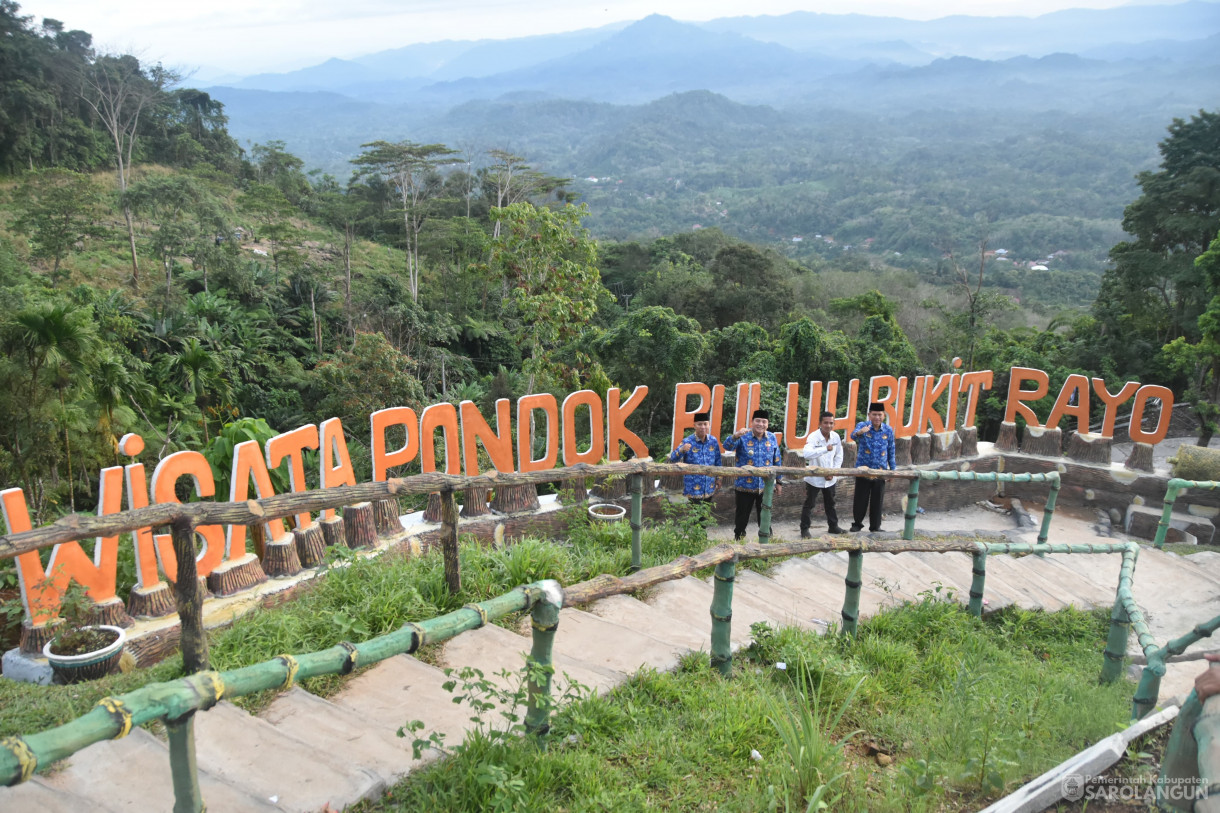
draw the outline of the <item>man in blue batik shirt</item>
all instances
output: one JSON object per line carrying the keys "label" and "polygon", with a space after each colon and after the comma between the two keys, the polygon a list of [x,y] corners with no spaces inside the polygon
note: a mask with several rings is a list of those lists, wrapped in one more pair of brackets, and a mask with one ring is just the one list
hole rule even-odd
{"label": "man in blue batik shirt", "polygon": [[[769,425],[769,414],[767,410],[760,409],[753,412],[750,429],[740,429],[725,442],[725,452],[734,451],[736,466],[782,466],[782,457],[778,440],[775,434],[766,430]],[[735,483],[736,509],[734,535],[735,540],[740,540],[744,537],[752,508],[760,524],[764,480],[760,476],[737,477]],[[781,480],[777,478],[774,493],[779,494]]]}
{"label": "man in blue batik shirt", "polygon": [[[720,444],[717,438],[710,434],[710,413],[700,412],[694,415],[694,434],[685,438],[669,457],[669,461],[712,466],[722,466],[722,453]],[[718,482],[716,478],[708,475],[685,475],[683,493],[691,503],[709,503],[714,496]]]}
{"label": "man in blue batik shirt", "polygon": [[[869,407],[869,419],[858,424],[851,434],[851,438],[858,444],[856,464],[863,471],[870,469],[895,470],[895,436],[892,428],[884,422],[885,417],[884,404],[874,401]],[[885,479],[856,477],[853,505],[853,524],[849,530],[856,532],[862,530],[865,513],[870,517],[870,532],[881,531],[882,507]]]}

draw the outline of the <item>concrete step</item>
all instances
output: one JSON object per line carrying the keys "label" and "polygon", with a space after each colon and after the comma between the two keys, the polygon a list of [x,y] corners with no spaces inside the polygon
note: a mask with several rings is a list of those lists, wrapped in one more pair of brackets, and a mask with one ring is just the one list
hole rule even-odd
{"label": "concrete step", "polygon": [[555,651],[597,667],[607,668],[631,675],[645,665],[664,672],[675,668],[683,648],[654,637],[646,632],[627,628],[588,612],[567,608],[561,610],[554,645]]}
{"label": "concrete step", "polygon": [[734,618],[736,622],[741,606],[747,605],[775,620],[772,625],[796,626],[822,633],[826,631],[829,625],[839,618],[840,609],[823,600],[814,600],[783,585],[774,580],[747,569],[738,569],[734,587]]}
{"label": "concrete step", "polygon": [[[968,605],[970,589],[973,579],[973,561],[971,555],[961,552],[940,553],[926,552],[908,552],[899,556],[919,561],[929,568],[942,583],[953,587],[958,593],[958,600]],[[1019,592],[996,575],[988,573],[984,591],[987,610],[997,610],[1017,602]]]}
{"label": "concrete step", "polygon": [[[888,554],[870,556],[866,554],[863,562],[860,609],[863,615],[872,615],[884,606],[894,606],[908,600],[916,600],[918,591],[910,578],[903,579],[901,571],[891,566],[891,560],[887,561]],[[844,552],[818,554],[805,560],[807,564],[837,579],[838,585],[833,594],[837,593],[840,606],[845,592],[845,581],[848,564],[848,554]]]}
{"label": "concrete step", "polygon": [[63,790],[58,790],[48,786],[42,776],[35,776],[29,781],[18,786],[0,788],[0,810],[18,813],[25,811],[41,813],[78,813],[91,810],[100,813],[111,813],[114,809],[104,804],[104,800],[91,799]]}
{"label": "concrete step", "polygon": [[373,773],[388,785],[405,775],[409,770],[412,760],[411,739],[396,736],[397,727],[378,720],[370,720],[295,686],[282,694],[258,716],[282,732],[303,741],[318,742],[333,753],[342,754],[348,764],[360,765],[365,771]]}
{"label": "concrete step", "polygon": [[[1210,516],[1199,516],[1188,511],[1173,510],[1165,541],[1170,543],[1211,544],[1215,534],[1216,527]],[[1124,522],[1124,530],[1128,534],[1139,539],[1154,540],[1163,512],[1164,505],[1133,505],[1127,507]],[[1214,514],[1215,509],[1210,507],[1208,514]]]}
{"label": "concrete step", "polygon": [[[59,764],[63,767],[50,774],[36,777],[25,785],[0,789],[0,810],[37,812],[61,809],[78,811],[98,810],[110,813],[137,813],[172,810],[174,805],[172,778],[167,745],[145,730],[137,727],[125,738],[93,744]],[[240,813],[265,813],[292,809],[270,801],[268,797],[241,789],[205,770],[199,772],[200,791],[208,809]],[[196,732],[198,736],[198,721],[212,712],[196,715]],[[76,808],[69,806],[82,798],[87,801]],[[47,791],[52,791],[59,800],[47,799]],[[32,806],[35,800],[47,806]]]}
{"label": "concrete step", "polygon": [[[347,755],[321,738],[299,739],[227,702],[223,701],[205,713],[197,715],[195,725],[196,754],[199,768],[261,799],[272,800],[282,810],[313,813],[327,805],[339,809],[363,799],[378,798],[385,790],[386,782],[374,772],[352,764]],[[225,809],[209,802],[209,809]]]}
{"label": "concrete step", "polygon": [[[445,665],[459,669],[467,666],[479,669],[490,679],[504,688],[516,688],[516,676],[522,674],[526,657],[532,646],[531,639],[490,623],[484,627],[466,632],[446,643],[441,658]],[[624,681],[627,676],[624,672],[588,664],[555,647],[552,656],[555,673],[553,685],[557,696],[561,696],[568,684],[565,674],[578,682],[599,692],[605,692]],[[514,675],[514,679],[506,682],[495,675],[505,669]]]}
{"label": "concrete step", "polygon": [[1063,595],[1060,587],[1041,578],[1023,563],[1023,559],[1006,555],[988,556],[987,571],[987,582],[990,583],[993,577],[997,577],[1012,590],[1020,594],[1017,603],[1026,609],[1040,609],[1050,612],[1059,611],[1070,603]]}
{"label": "concrete step", "polygon": [[[687,628],[708,642],[705,648],[710,649],[711,621],[710,611],[714,588],[690,575],[682,579],[664,582],[651,591],[645,602],[658,612],[671,619],[672,625]],[[739,606],[735,600],[733,621],[730,632],[730,640],[735,650],[750,643],[750,625],[758,621],[770,621],[770,616],[754,607]]]}
{"label": "concrete step", "polygon": [[[826,620],[841,625],[841,614],[845,590],[843,578],[822,567],[812,564],[812,560],[798,557],[782,562],[770,571],[768,575],[775,582],[812,601],[817,605],[825,608]],[[883,605],[888,606],[898,602],[893,598],[869,586],[865,578],[861,591],[861,612],[865,615],[872,615]]]}
{"label": "concrete step", "polygon": [[[1065,603],[1083,610],[1089,610],[1098,606],[1108,607],[1113,604],[1115,590],[1117,586],[1117,567],[1115,573],[1115,577],[1108,589],[1101,587],[1082,574],[1081,570],[1088,570],[1089,562],[1081,561],[1081,556],[1070,564],[1055,555],[1029,555],[1019,560],[1029,573],[1037,576],[1058,589],[1058,595]],[[1121,562],[1120,555],[1115,557]]]}
{"label": "concrete step", "polygon": [[[411,720],[420,719],[426,727],[415,735],[425,737],[435,732],[444,735],[447,747],[460,744],[470,723],[471,709],[464,704],[452,703],[454,694],[441,688],[448,679],[441,670],[408,655],[399,655],[387,659],[350,681],[343,691],[331,698],[330,702],[388,730],[395,731]],[[428,759],[436,757],[435,752],[425,755]]]}
{"label": "concrete step", "polygon": [[[657,608],[631,596],[619,595],[600,600],[589,607],[589,612],[599,617],[630,629],[647,630],[653,637],[669,643],[680,653],[701,650],[710,650],[710,627],[707,635],[687,625],[673,623],[673,619]],[[710,611],[710,597],[707,604]]]}

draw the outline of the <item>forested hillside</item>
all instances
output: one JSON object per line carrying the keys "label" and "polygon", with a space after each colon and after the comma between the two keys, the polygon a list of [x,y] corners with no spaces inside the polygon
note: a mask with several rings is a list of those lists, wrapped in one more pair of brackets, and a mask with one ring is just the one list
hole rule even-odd
{"label": "forested hillside", "polygon": [[[733,183],[758,167],[717,163],[717,143],[734,140],[782,159],[784,140],[814,136],[771,113],[698,92],[661,100],[620,122],[645,142],[657,115],[689,121],[687,142],[704,146],[677,152],[661,134],[633,156],[615,151],[615,141],[572,141],[598,157],[596,185],[539,158],[369,133],[351,163],[334,175],[316,173],[275,139],[240,147],[227,130],[226,109],[207,92],[189,89],[164,67],[95,51],[88,33],[23,17],[15,3],[1,0],[0,21],[2,206],[0,210],[0,342],[0,481],[25,488],[38,522],[96,506],[98,468],[120,463],[115,439],[132,430],[147,439],[147,463],[182,448],[205,448],[223,492],[232,445],[334,416],[342,419],[359,476],[368,479],[368,413],[384,406],[474,400],[490,416],[495,398],[647,384],[654,393],[630,421],[657,455],[667,451],[672,387],[679,381],[763,381],[765,402],[779,410],[785,382],[942,372],[956,355],[976,369],[1031,365],[1051,371],[1053,393],[1071,371],[1170,384],[1210,420],[1215,418],[1220,245],[1205,253],[1220,228],[1220,114],[1169,121],[1140,148],[1162,164],[1131,185],[1080,135],[1073,150],[1047,155],[1033,135],[1003,149],[1011,174],[975,177],[962,167],[986,164],[988,151],[958,132],[941,147],[881,155],[863,126],[851,150],[837,147],[774,171],[769,209],[741,205]],[[635,240],[594,240],[583,201],[602,195],[619,195]],[[1109,269],[1090,278],[1070,252],[1037,271],[1028,264],[1076,240],[1113,247]],[[842,230],[793,242],[789,220],[802,206],[846,219]],[[651,200],[694,186],[699,207],[675,219],[649,219]],[[527,106],[517,127],[581,126],[568,107]],[[1130,185],[1123,235],[1112,227],[1114,190]],[[614,174],[629,161],[650,170],[621,185]],[[985,434],[999,419],[994,399],[980,411]],[[1049,202],[1063,176],[1083,190]],[[588,105],[588,116],[618,116],[611,105]],[[712,131],[696,124],[707,115],[730,124]],[[914,138],[935,123],[911,118]],[[671,160],[683,162],[682,177],[669,176]],[[1017,238],[1018,223],[1043,236]]]}

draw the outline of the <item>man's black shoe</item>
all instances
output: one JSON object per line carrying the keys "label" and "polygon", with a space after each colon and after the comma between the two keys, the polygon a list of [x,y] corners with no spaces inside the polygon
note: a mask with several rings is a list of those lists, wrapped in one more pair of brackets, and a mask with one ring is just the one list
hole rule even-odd
{"label": "man's black shoe", "polygon": [[863,528],[863,524],[853,523],[850,527],[850,531],[854,533],[855,532],[860,532]]}
{"label": "man's black shoe", "polygon": [[830,534],[839,535],[845,534],[847,532],[839,526],[835,526],[828,529]]}
{"label": "man's black shoe", "polygon": [[876,528],[870,528],[868,532],[873,533],[883,532],[883,530],[880,526]]}
{"label": "man's black shoe", "polygon": [[800,539],[810,539],[811,535],[807,528],[800,531]]}

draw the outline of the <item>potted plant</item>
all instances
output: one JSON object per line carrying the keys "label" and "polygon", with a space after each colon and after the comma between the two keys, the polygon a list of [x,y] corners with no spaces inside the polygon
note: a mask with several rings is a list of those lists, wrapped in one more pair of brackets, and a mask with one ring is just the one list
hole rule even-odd
{"label": "potted plant", "polygon": [[127,635],[123,629],[116,626],[92,624],[90,614],[92,603],[81,586],[73,582],[64,593],[59,613],[61,620],[54,635],[42,648],[58,683],[71,684],[99,678],[117,671]]}

